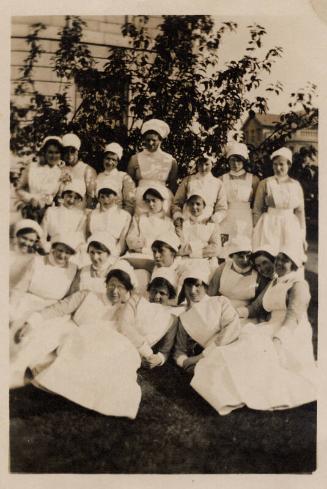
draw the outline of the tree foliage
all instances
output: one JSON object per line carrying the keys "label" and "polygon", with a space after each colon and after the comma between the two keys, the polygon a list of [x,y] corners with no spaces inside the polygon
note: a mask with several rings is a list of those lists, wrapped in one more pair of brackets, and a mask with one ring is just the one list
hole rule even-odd
{"label": "tree foliage", "polygon": [[[238,25],[233,22],[216,23],[211,16],[163,16],[155,39],[149,35],[148,26],[149,18],[143,15],[141,23],[128,22],[122,26],[122,35],[129,40],[129,48],[108,47],[108,56],[103,69],[99,69],[89,49],[83,41],[83,31],[85,24],[80,17],[67,16],[65,26],[59,32],[59,46],[52,58],[51,65],[61,82],[61,90],[52,97],[44,96],[35,89],[33,78],[33,69],[43,52],[39,34],[46,26],[39,24],[33,25],[33,31],[27,38],[29,52],[24,64],[16,91],[16,95],[25,95],[28,103],[20,107],[13,101],[11,107],[11,149],[20,155],[35,151],[37,144],[47,135],[75,131],[82,140],[82,152],[85,160],[100,169],[101,151],[105,143],[116,140],[125,147],[125,162],[130,155],[139,149],[141,142],[140,131],[143,121],[152,117],[164,119],[170,126],[171,134],[162,146],[178,160],[180,177],[188,173],[190,161],[203,152],[216,156],[216,174],[224,173],[227,168],[222,152],[230,131],[235,129],[237,123],[248,114],[258,112],[263,113],[268,110],[268,98],[271,92],[279,94],[283,86],[279,83],[263,87],[267,96],[253,97],[254,90],[262,86],[262,76],[264,72],[270,73],[275,60],[282,55],[282,48],[277,46],[263,51],[266,30],[263,26],[256,24],[248,26],[248,39],[244,56],[221,65],[220,58],[221,43],[227,34],[237,35]],[[271,140],[257,150],[256,160],[263,159],[262,154],[288,137],[295,129],[308,122],[312,114],[310,103],[310,92],[303,92],[303,99],[296,93],[292,99],[289,113],[284,115]],[[73,113],[68,88],[75,82],[81,97],[81,103]],[[296,111],[296,104],[301,103],[305,114],[305,118]]]}

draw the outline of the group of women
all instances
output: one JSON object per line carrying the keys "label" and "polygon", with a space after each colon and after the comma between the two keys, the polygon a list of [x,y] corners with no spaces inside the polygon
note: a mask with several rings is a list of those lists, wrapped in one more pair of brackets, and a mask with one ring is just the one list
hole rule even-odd
{"label": "group of women", "polygon": [[79,158],[80,140],[75,134],[45,138],[38,159],[25,169],[14,190],[16,206],[12,210],[12,237],[10,272],[10,326],[11,388],[22,386],[28,382],[107,415],[136,417],[141,397],[136,373],[139,368],[159,368],[171,357],[186,373],[185,380],[222,415],[245,405],[254,409],[282,409],[296,406],[315,400],[315,364],[312,345],[312,331],[307,316],[310,293],[304,274],[306,243],[303,193],[300,184],[288,176],[293,157],[289,148],[280,148],[271,155],[274,176],[260,181],[245,169],[249,156],[245,143],[231,143],[226,150],[230,171],[220,178],[212,176],[213,159],[205,154],[196,160],[196,171],[177,184],[177,164],[175,159],[161,149],[161,143],[169,134],[169,127],[164,121],[153,119],[142,124],[144,150],[131,157],[126,173],[117,169],[124,150],[116,141],[106,145],[103,154],[103,171],[98,174]]}

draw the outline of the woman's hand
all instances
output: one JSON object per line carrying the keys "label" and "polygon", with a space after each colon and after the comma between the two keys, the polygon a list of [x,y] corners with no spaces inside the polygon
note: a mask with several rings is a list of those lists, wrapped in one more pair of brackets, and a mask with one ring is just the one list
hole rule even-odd
{"label": "woman's hand", "polygon": [[197,363],[203,356],[202,354],[186,358],[183,363],[183,368],[186,372],[191,373],[193,374],[195,366]]}
{"label": "woman's hand", "polygon": [[154,354],[149,357],[142,360],[142,366],[146,367],[151,369],[157,366],[161,365],[162,361],[159,354]]}
{"label": "woman's hand", "polygon": [[240,318],[248,318],[249,314],[249,311],[247,307],[245,306],[239,306],[241,307],[237,307],[236,310]]}

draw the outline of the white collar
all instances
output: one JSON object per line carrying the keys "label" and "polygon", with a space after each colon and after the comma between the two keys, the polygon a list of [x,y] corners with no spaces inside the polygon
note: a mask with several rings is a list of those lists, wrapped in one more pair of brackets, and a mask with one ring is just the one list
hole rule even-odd
{"label": "white collar", "polygon": [[243,176],[246,172],[246,171],[243,167],[241,170],[237,171],[230,170],[229,174],[232,176],[237,177]]}

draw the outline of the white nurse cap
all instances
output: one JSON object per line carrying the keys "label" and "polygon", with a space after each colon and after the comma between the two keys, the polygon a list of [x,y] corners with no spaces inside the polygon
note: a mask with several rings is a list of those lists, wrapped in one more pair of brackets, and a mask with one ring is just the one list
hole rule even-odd
{"label": "white nurse cap", "polygon": [[285,147],[283,147],[277,150],[272,153],[270,158],[271,158],[272,161],[275,157],[281,156],[288,160],[291,164],[292,162],[292,152],[289,148]]}
{"label": "white nurse cap", "polygon": [[104,149],[104,153],[110,152],[115,154],[117,155],[119,160],[122,158],[123,152],[123,148],[118,143],[114,142],[107,144]]}
{"label": "white nurse cap", "polygon": [[246,160],[250,159],[249,158],[249,155],[247,146],[243,143],[236,142],[232,142],[227,145],[226,150],[226,155],[227,159],[231,156],[233,155],[240,156]]}
{"label": "white nurse cap", "polygon": [[145,122],[142,127],[141,132],[142,135],[149,131],[153,131],[158,133],[161,137],[163,139],[167,137],[169,135],[170,131],[168,124],[161,120],[157,119],[152,119]]}
{"label": "white nurse cap", "polygon": [[80,149],[81,143],[81,142],[78,136],[72,133],[68,133],[70,134],[65,134],[62,139],[63,146],[66,147],[73,147],[78,150]]}

